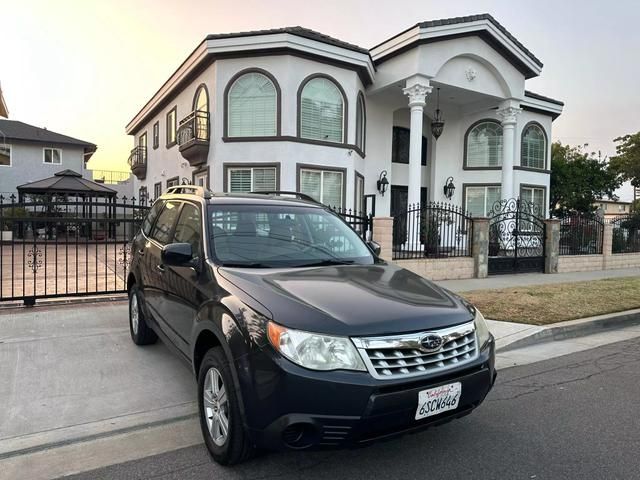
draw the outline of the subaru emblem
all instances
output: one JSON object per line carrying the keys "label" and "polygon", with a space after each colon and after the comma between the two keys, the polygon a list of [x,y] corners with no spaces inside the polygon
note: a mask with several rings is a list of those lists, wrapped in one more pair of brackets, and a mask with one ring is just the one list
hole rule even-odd
{"label": "subaru emblem", "polygon": [[435,352],[441,348],[443,344],[443,338],[436,334],[428,334],[422,338],[420,342],[424,350],[431,352]]}

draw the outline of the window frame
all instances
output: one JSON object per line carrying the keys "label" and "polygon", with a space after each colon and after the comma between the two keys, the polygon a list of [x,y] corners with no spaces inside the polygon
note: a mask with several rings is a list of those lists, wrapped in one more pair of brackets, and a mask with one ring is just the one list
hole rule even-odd
{"label": "window frame", "polygon": [[[341,84],[333,77],[327,74],[321,73],[315,73],[306,77],[301,83],[298,89],[297,96],[297,126],[296,137],[306,142],[315,143],[322,145],[348,145],[348,119],[349,105],[348,98]],[[339,142],[303,137],[302,134],[302,94],[307,84],[311,81],[319,78],[323,78],[333,83],[339,91],[342,97],[343,102],[342,135],[342,140]]]}
{"label": "window frame", "polygon": [[201,176],[199,175],[205,174],[206,176],[206,182],[204,186],[205,188],[210,189],[210,170],[209,166],[207,166],[202,168],[194,170],[192,173],[192,183],[193,185],[197,185],[196,181],[196,177]]}
{"label": "window frame", "polygon": [[[182,206],[184,202],[180,200],[168,200],[163,203],[162,207],[154,221],[148,238],[155,243],[161,247],[170,244],[173,239],[176,225],[179,218],[181,214]],[[177,204],[177,214],[173,222],[167,235],[168,239],[168,243],[162,243],[154,237],[155,229],[160,218],[166,207],[169,203],[173,204]]]}
{"label": "window frame", "polygon": [[7,147],[9,150],[9,163],[8,165],[4,165],[0,164],[0,168],[1,167],[9,168],[12,167],[13,163],[12,154],[13,156],[13,146],[12,144],[4,143],[0,143],[0,147]]}
{"label": "window frame", "polygon": [[[356,170],[354,170],[355,175],[354,180],[354,199],[353,210],[355,215],[360,215],[365,213],[365,207],[366,209],[365,200],[365,177],[360,173]],[[360,180],[362,183],[362,189],[360,201],[361,201],[361,207],[358,211],[358,183]]]}
{"label": "window frame", "polygon": [[[356,125],[355,146],[364,154],[366,150],[366,107],[364,95],[360,90],[356,100]],[[360,144],[357,138],[360,136]]]}
{"label": "window frame", "polygon": [[541,215],[545,218],[547,218],[547,209],[548,211],[547,202],[547,189],[546,185],[533,184],[521,183],[519,187],[519,198],[522,199],[523,195],[523,190],[527,189],[532,190],[542,190],[543,194],[543,199]]}
{"label": "window frame", "polygon": [[[302,170],[309,170],[321,172],[325,172],[342,173],[342,185],[341,204],[339,207],[344,209],[346,205],[346,195],[347,173],[347,169],[338,167],[329,167],[321,165],[305,164],[298,163],[296,166],[296,192],[302,192],[301,187],[301,174]],[[323,197],[318,200],[321,204],[326,205],[322,202]],[[321,176],[321,190],[322,188],[322,174]],[[322,189],[321,191],[321,198],[322,196]]]}
{"label": "window frame", "polygon": [[[179,213],[173,226],[171,233],[171,242],[174,243],[176,239],[175,237],[178,225],[179,222],[187,205],[194,207],[196,209],[200,223],[200,250],[197,256],[199,260],[206,260],[205,251],[206,251],[205,244],[205,234],[204,236],[206,219],[203,220],[203,211],[200,205],[194,202],[188,201],[186,200],[181,202],[180,207]],[[195,258],[196,252],[192,252]]]}
{"label": "window frame", "polygon": [[162,182],[157,182],[155,183],[154,184],[154,202],[158,200],[158,199],[162,194]]}
{"label": "window frame", "polygon": [[152,146],[154,150],[159,148],[159,134],[160,136],[159,127],[159,121],[157,121],[153,124],[152,131],[152,140],[153,144]]}
{"label": "window frame", "polygon": [[[403,131],[408,133],[410,138],[410,129],[406,127],[393,125],[392,130],[392,141],[391,162],[394,163],[404,165],[409,165],[410,158],[407,158],[407,162],[398,161],[398,152],[396,151],[398,148],[398,142],[395,143],[395,149],[393,140],[399,131]],[[428,136],[422,135],[421,163],[421,166],[424,167],[428,166],[428,149],[429,145],[427,137]]]}
{"label": "window frame", "polygon": [[[226,84],[223,95],[223,140],[231,139],[235,141],[250,140],[255,141],[261,139],[271,139],[281,136],[281,90],[278,82],[272,74],[266,70],[255,67],[241,70],[232,76],[230,80]],[[243,76],[251,73],[256,73],[261,74],[268,78],[274,86],[276,93],[276,120],[275,118],[276,131],[275,135],[263,136],[229,136],[229,94],[234,84]]]}
{"label": "window frame", "polygon": [[223,163],[223,192],[228,193],[241,193],[239,192],[231,192],[230,187],[231,176],[230,173],[232,170],[251,169],[251,176],[252,190],[253,188],[253,168],[275,168],[275,179],[276,181],[275,190],[280,190],[280,184],[281,164],[278,162],[274,162],[270,163]]}
{"label": "window frame", "polygon": [[[529,170],[542,172],[548,170],[548,146],[549,146],[547,133],[543,126],[539,122],[535,121],[529,121],[523,128],[521,133],[520,150],[520,168]],[[523,161],[524,159],[524,150],[523,146],[526,132],[530,127],[536,127],[540,129],[543,135],[544,139],[544,147],[543,151],[544,153],[543,164],[542,168],[530,166],[531,165],[524,165]]]}
{"label": "window frame", "polygon": [[[503,158],[500,158],[500,165],[494,166],[468,166],[468,141],[469,135],[475,128],[484,123],[492,123],[498,125],[502,130],[503,128],[502,124],[498,120],[490,118],[486,118],[477,121],[470,125],[466,131],[464,136],[463,151],[463,170],[501,170]],[[504,131],[502,133],[503,143],[502,147],[504,153]]]}
{"label": "window frame", "polygon": [[[173,186],[179,186],[180,184],[180,180],[179,176],[173,176],[175,177],[168,178],[166,181],[166,187],[167,189]],[[175,182],[177,183],[172,183]]]}
{"label": "window frame", "polygon": [[[63,151],[61,148],[53,147],[43,147],[43,164],[46,165],[62,165],[63,161],[62,157]],[[54,150],[58,151],[59,162],[55,163],[54,161],[53,163],[53,155],[51,155],[52,162],[47,162],[46,159],[46,151],[51,149],[52,153]]]}
{"label": "window frame", "polygon": [[[177,144],[177,129],[178,125],[177,114],[177,105],[172,108],[166,113],[166,123],[165,121],[166,127],[166,147],[167,149],[171,148]],[[170,133],[171,131],[169,118],[173,112],[173,140],[170,139]]]}
{"label": "window frame", "polygon": [[[486,201],[487,203],[486,189],[489,188],[496,187],[500,189],[500,197],[502,194],[501,189],[502,185],[499,183],[463,183],[462,189],[463,187],[462,205],[463,211],[468,213],[472,216],[474,215],[468,210],[467,205],[467,194],[468,188],[485,187],[485,209],[486,213],[485,217],[486,219],[488,215],[491,208],[487,208]],[[475,218],[482,218],[480,217],[472,217]]]}
{"label": "window frame", "polygon": [[[151,240],[151,234],[155,226],[155,222],[164,208],[166,201],[155,201],[153,205],[149,210],[147,214],[143,220],[141,226],[141,231],[147,239]],[[149,219],[150,215],[156,211],[153,209],[157,209],[155,217],[150,221],[149,228],[149,232],[145,232],[144,227],[145,222]]]}

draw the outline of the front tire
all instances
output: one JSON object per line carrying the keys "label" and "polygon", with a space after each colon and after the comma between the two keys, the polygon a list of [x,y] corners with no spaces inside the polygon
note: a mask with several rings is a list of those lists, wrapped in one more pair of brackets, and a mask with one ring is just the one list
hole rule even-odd
{"label": "front tire", "polygon": [[205,354],[200,367],[198,378],[198,396],[201,427],[206,446],[212,458],[221,465],[231,465],[243,462],[249,458],[254,450],[246,432],[241,417],[240,408],[235,385],[226,357],[221,347],[213,347]]}
{"label": "front tire", "polygon": [[133,285],[129,293],[129,322],[131,338],[137,346],[153,344],[157,341],[157,334],[148,326],[141,301],[141,294],[137,286],[138,285]]}

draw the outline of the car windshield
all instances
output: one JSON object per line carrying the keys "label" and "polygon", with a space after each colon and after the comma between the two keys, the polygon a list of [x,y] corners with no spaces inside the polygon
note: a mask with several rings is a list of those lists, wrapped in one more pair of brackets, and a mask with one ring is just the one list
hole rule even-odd
{"label": "car windshield", "polygon": [[209,214],[212,256],[223,266],[236,267],[265,268],[292,267],[351,264],[374,264],[374,257],[362,239],[346,224],[334,214],[320,208],[290,205],[223,205],[211,205],[208,210]]}

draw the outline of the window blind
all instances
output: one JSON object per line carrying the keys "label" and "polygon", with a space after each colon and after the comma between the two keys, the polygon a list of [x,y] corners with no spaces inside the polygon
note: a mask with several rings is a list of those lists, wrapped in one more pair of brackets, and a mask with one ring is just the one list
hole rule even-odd
{"label": "window blind", "polygon": [[306,169],[301,169],[300,176],[300,191],[310,196],[321,203],[331,207],[342,207],[343,201],[343,176],[342,172],[329,171]]}
{"label": "window blind", "polygon": [[228,95],[228,135],[232,137],[257,136],[275,136],[277,132],[277,94],[275,86],[267,76],[256,72],[244,74],[233,83]]}
{"label": "window blind", "polygon": [[251,176],[251,169],[231,169],[229,172],[229,184],[228,188],[229,192],[250,192],[252,187]]}
{"label": "window blind", "polygon": [[344,108],[342,94],[333,82],[325,78],[314,78],[305,85],[301,94],[300,117],[300,137],[339,143],[343,142],[343,112]]}
{"label": "window blind", "polygon": [[494,122],[484,122],[475,126],[467,135],[466,165],[470,167],[485,167],[500,166],[502,163],[503,147],[502,126]]}
{"label": "window blind", "polygon": [[466,210],[474,217],[488,216],[492,210],[493,206],[500,198],[501,187],[496,186],[470,186],[466,188],[466,200],[465,198]]}
{"label": "window blind", "polygon": [[276,190],[276,168],[272,167],[267,168],[253,168],[253,191],[272,191]]}
{"label": "window blind", "polygon": [[544,134],[538,126],[534,125],[530,125],[523,135],[521,149],[521,165],[526,167],[543,169],[545,168],[546,144]]}

